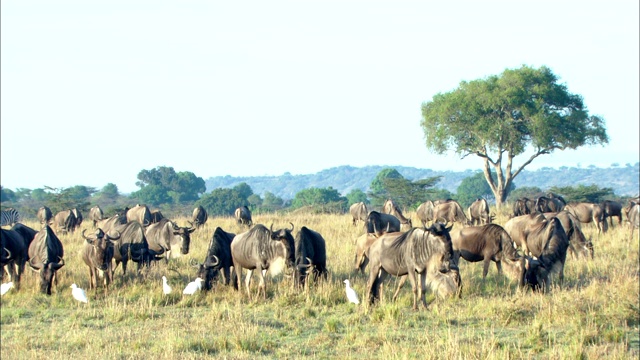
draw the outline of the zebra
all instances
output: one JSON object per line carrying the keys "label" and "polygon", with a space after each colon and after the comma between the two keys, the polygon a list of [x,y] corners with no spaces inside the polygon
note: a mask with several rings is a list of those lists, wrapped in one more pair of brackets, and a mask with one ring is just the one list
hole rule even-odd
{"label": "zebra", "polygon": [[20,215],[18,211],[16,209],[12,208],[8,208],[5,210],[0,211],[0,226],[4,226],[7,225],[12,226],[17,223],[20,222]]}

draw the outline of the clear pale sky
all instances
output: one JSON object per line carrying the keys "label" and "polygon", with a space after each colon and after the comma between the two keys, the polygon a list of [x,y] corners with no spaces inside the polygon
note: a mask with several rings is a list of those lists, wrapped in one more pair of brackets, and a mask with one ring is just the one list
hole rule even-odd
{"label": "clear pale sky", "polygon": [[[438,170],[481,169],[482,162],[478,157],[461,160],[453,152],[444,157],[427,151],[421,122],[421,104],[436,94],[453,90],[461,83],[501,73],[508,68],[548,66],[573,93],[582,95],[590,114],[604,116],[611,144],[540,156],[527,169],[546,167],[633,164],[639,161],[639,5],[637,0],[573,1],[157,1],[1,1],[1,185],[10,189],[84,185],[99,188],[114,182],[121,192],[135,191],[138,171],[168,165],[179,171],[190,171],[203,178],[222,175],[249,176],[314,173],[334,166],[399,165]],[[525,161],[524,157],[515,158],[516,166]]]}

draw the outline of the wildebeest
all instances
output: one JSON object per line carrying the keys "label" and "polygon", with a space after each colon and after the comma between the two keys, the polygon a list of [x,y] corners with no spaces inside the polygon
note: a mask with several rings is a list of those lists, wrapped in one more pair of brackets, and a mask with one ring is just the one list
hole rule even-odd
{"label": "wildebeest", "polygon": [[[168,263],[170,257],[174,258],[178,257],[182,254],[184,255],[188,254],[190,245],[190,234],[196,229],[192,227],[180,227],[174,222],[165,218],[159,222],[148,226],[145,233],[149,245],[149,249],[153,251],[157,256],[163,254],[167,263]],[[180,246],[180,251],[172,251],[172,249]]]}
{"label": "wildebeest", "polygon": [[104,218],[104,214],[102,210],[99,206],[96,205],[89,210],[89,220],[91,220],[94,228],[96,228],[97,224],[97,222],[103,219]]}
{"label": "wildebeest", "polygon": [[99,227],[92,238],[85,235],[86,228],[82,232],[82,237],[87,241],[81,251],[81,257],[83,261],[89,268],[89,288],[97,288],[98,277],[103,278],[104,286],[108,288],[109,284],[113,281],[113,269],[114,247],[118,242],[114,241],[120,239],[120,233],[113,237],[103,232]]}
{"label": "wildebeest", "polygon": [[466,216],[460,205],[457,201],[452,200],[447,202],[441,203],[435,206],[434,211],[434,221],[449,223],[458,222],[466,226],[470,225],[470,222]]}
{"label": "wildebeest", "polygon": [[62,234],[65,234],[69,232],[74,232],[76,225],[76,219],[75,215],[72,210],[63,210],[57,213],[54,217],[53,222],[58,231]]}
{"label": "wildebeest", "polygon": [[571,203],[566,205],[564,209],[571,213],[573,215],[582,223],[589,223],[593,222],[598,230],[598,233],[605,233],[608,229],[608,225],[605,219],[605,213],[603,208],[600,204],[586,203]]}
{"label": "wildebeest", "polygon": [[629,224],[631,231],[630,236],[630,240],[631,240],[635,239],[633,237],[634,229],[639,227],[640,221],[640,207],[637,203],[633,203],[630,207],[629,211],[627,212],[627,216],[629,223]]}
{"label": "wildebeest", "polygon": [[[462,289],[462,283],[458,268],[452,266],[450,270],[444,273],[439,271],[442,259],[442,256],[433,256],[428,262],[428,266],[426,282],[427,287],[440,299],[444,299],[455,296],[460,297]],[[400,290],[406,281],[407,275],[401,277],[393,297],[393,301],[396,300]]]}
{"label": "wildebeest", "polygon": [[192,216],[192,221],[196,229],[200,228],[200,227],[204,226],[208,218],[208,215],[205,209],[201,206],[197,206],[193,211]]}
{"label": "wildebeest", "polygon": [[51,289],[53,281],[57,282],[56,272],[65,265],[64,258],[64,251],[62,243],[56,235],[51,227],[45,224],[42,230],[37,233],[34,239],[31,243],[28,250],[29,262],[29,266],[40,273],[40,291],[51,296]]}
{"label": "wildebeest", "polygon": [[384,204],[383,208],[383,212],[394,216],[399,220],[402,225],[407,225],[410,229],[412,226],[412,222],[410,218],[406,218],[402,213],[398,206],[391,199],[387,199]]}
{"label": "wildebeest", "polygon": [[236,234],[226,232],[221,227],[216,227],[208,247],[206,257],[203,263],[196,265],[198,269],[196,276],[204,280],[203,285],[204,290],[211,290],[214,282],[222,270],[224,284],[228,285],[231,278],[231,274],[230,270],[233,265],[231,250],[231,244]]}
{"label": "wildebeest", "polygon": [[359,271],[363,273],[366,267],[369,262],[368,257],[368,252],[369,248],[378,238],[374,234],[366,233],[356,239],[356,248],[354,268],[356,272]]}
{"label": "wildebeest", "polygon": [[508,220],[503,227],[511,237],[516,247],[521,247],[525,255],[529,255],[529,250],[527,246],[526,238],[529,230],[529,225],[536,224],[545,221],[545,216],[537,212],[531,214],[514,217]]}
{"label": "wildebeest", "polygon": [[520,282],[521,287],[531,287],[535,290],[539,290],[547,293],[549,285],[549,277],[551,273],[558,273],[559,279],[559,285],[562,286],[564,275],[564,266],[569,242],[560,221],[556,216],[537,224],[531,225],[531,230],[527,237],[527,245],[534,258],[526,257],[526,265],[524,270],[524,274]]}
{"label": "wildebeest", "polygon": [[[127,264],[129,260],[134,261],[137,265],[137,271],[140,272],[142,265],[149,265],[151,260],[159,260],[155,253],[149,249],[149,245],[145,235],[145,231],[142,225],[136,221],[128,222],[124,224],[119,223],[121,216],[117,215],[112,217],[113,229],[120,233],[120,237],[114,246],[114,255],[115,265],[113,269],[114,273],[120,263],[122,263],[124,277],[126,274]],[[103,228],[108,233],[107,229]]]}
{"label": "wildebeest", "polygon": [[388,214],[382,213],[375,211],[370,211],[365,222],[365,229],[366,233],[376,234],[374,236],[379,236],[385,233],[390,232],[400,232],[400,221],[395,216]]}
{"label": "wildebeest", "polygon": [[291,224],[291,229],[281,229],[273,231],[273,224],[269,230],[264,225],[259,224],[252,227],[249,231],[236,235],[231,245],[231,249],[235,273],[234,282],[234,288],[239,289],[238,283],[242,275],[242,269],[249,269],[245,279],[245,287],[248,295],[251,297],[250,289],[249,287],[253,270],[257,270],[260,281],[258,287],[258,297],[261,292],[266,299],[266,291],[264,277],[268,269],[273,276],[279,273],[286,267],[293,268],[295,261],[295,248],[294,239],[291,233],[295,227]]}
{"label": "wildebeest", "polygon": [[454,254],[454,263],[458,263],[459,256],[470,262],[484,261],[482,276],[485,280],[491,260],[495,262],[498,273],[502,274],[502,268],[501,263],[504,258],[512,262],[517,261],[518,257],[517,251],[509,234],[500,226],[496,224],[487,224],[487,225],[462,228],[451,232],[451,238]]}
{"label": "wildebeest", "polygon": [[313,274],[314,282],[319,276],[326,280],[328,274],[326,266],[326,244],[324,239],[321,234],[304,226],[298,232],[295,237],[295,263],[294,280],[299,286],[304,286],[310,270]]}
{"label": "wildebeest", "polygon": [[423,226],[426,227],[427,223],[433,221],[434,219],[434,215],[433,213],[435,205],[434,204],[431,200],[427,200],[418,206],[416,213],[417,217],[421,220]]}
{"label": "wildebeest", "polygon": [[469,216],[470,221],[471,225],[483,225],[491,223],[494,219],[496,215],[491,215],[488,203],[485,198],[481,198],[474,201],[468,208]]}
{"label": "wildebeest", "polygon": [[366,204],[363,202],[359,202],[351,205],[349,211],[351,215],[353,220],[352,221],[353,226],[355,226],[359,220],[365,222],[367,217],[368,212]]}
{"label": "wildebeest", "polygon": [[238,224],[243,225],[247,225],[249,228],[252,224],[252,219],[251,212],[247,206],[241,206],[236,209],[234,214],[236,220]]}
{"label": "wildebeest", "polygon": [[82,222],[83,222],[83,217],[81,211],[76,208],[74,208],[70,211],[72,211],[76,219],[75,223],[75,227],[76,229],[80,227]]}
{"label": "wildebeest", "polygon": [[[0,229],[0,264],[7,272],[10,278],[10,280],[18,290],[20,286],[21,277],[24,271],[25,265],[28,258],[27,248],[25,246],[25,241],[20,233],[14,230]],[[4,271],[1,268],[0,271]]]}
{"label": "wildebeest", "polygon": [[151,212],[148,207],[149,206],[137,204],[136,206],[130,209],[126,212],[126,216],[127,222],[133,221],[137,221],[145,227],[152,223],[151,218]]}
{"label": "wildebeest", "polygon": [[549,194],[553,197],[543,196],[536,198],[535,207],[536,211],[541,213],[550,212],[559,212],[563,210],[566,204],[562,198],[554,196],[554,194]]}
{"label": "wildebeest", "polygon": [[593,259],[594,253],[593,245],[591,239],[587,240],[582,231],[579,222],[572,214],[565,210],[558,213],[544,213],[543,216],[547,219],[554,217],[558,218],[566,234],[569,241],[569,250],[575,258],[583,257],[587,259]]}
{"label": "wildebeest", "polygon": [[165,218],[164,217],[160,210],[156,210],[151,212],[151,223],[157,223],[161,220]]}
{"label": "wildebeest", "polygon": [[[446,228],[443,224],[435,223],[429,228],[415,228],[403,233],[389,233],[383,235],[369,247],[370,270],[367,286],[367,293],[371,304],[379,298],[380,286],[388,274],[399,276],[407,275],[412,286],[413,298],[413,309],[417,309],[417,303],[419,296],[424,307],[428,308],[425,297],[426,289],[426,281],[428,269],[428,263],[432,256],[441,257],[440,265],[437,271],[444,272],[450,271],[453,252],[451,240],[449,233],[450,228]],[[419,283],[416,277],[416,273],[419,274]]]}
{"label": "wildebeest", "polygon": [[46,206],[43,206],[38,209],[37,213],[37,217],[41,224],[49,224],[53,216],[52,212],[50,208]]}
{"label": "wildebeest", "polygon": [[613,217],[618,217],[618,224],[621,225],[622,223],[622,205],[620,202],[609,200],[604,200],[601,205],[604,210],[604,218],[605,216],[604,222],[608,216],[610,226],[613,227]]}
{"label": "wildebeest", "polygon": [[513,206],[513,213],[510,217],[514,217],[531,214],[535,211],[535,201],[534,201],[525,197],[524,198],[520,198],[516,200]]}

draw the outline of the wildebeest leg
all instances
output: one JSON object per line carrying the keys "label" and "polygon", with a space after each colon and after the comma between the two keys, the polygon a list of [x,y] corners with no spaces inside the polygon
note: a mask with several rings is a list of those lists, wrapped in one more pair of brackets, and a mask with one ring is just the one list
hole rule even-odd
{"label": "wildebeest leg", "polygon": [[223,283],[226,285],[229,285],[230,281],[230,276],[231,276],[229,267],[224,267],[222,270],[223,279]]}
{"label": "wildebeest leg", "polygon": [[[416,273],[410,269],[407,275],[409,279],[412,288],[413,300],[413,310],[417,310],[417,302],[418,296],[419,294],[416,279]],[[426,301],[425,303],[425,309],[426,307]],[[421,295],[423,293],[421,292],[420,292]]]}
{"label": "wildebeest leg", "polygon": [[488,272],[489,266],[490,266],[491,258],[488,257],[484,259],[483,264],[483,280],[485,279]]}
{"label": "wildebeest leg", "polygon": [[266,299],[266,287],[265,280],[266,270],[261,270],[258,272],[260,280],[258,287],[258,297],[260,296],[260,292],[262,292],[263,296],[263,299]]}
{"label": "wildebeest leg", "polygon": [[253,270],[251,270],[249,269],[245,278],[245,287],[248,295],[251,300],[250,288],[249,288],[251,280],[251,278]]}
{"label": "wildebeest leg", "polygon": [[495,261],[495,262],[498,274],[502,275],[502,269],[501,262],[502,261],[499,260]]}
{"label": "wildebeest leg", "polygon": [[92,267],[89,267],[89,275],[90,277],[89,290],[91,290],[93,286],[94,278],[94,272]]}
{"label": "wildebeest leg", "polygon": [[427,271],[426,269],[420,274],[419,275],[420,283],[419,292],[420,298],[421,296],[422,303],[425,309],[428,309],[428,306],[426,302],[426,285]]}
{"label": "wildebeest leg", "polygon": [[370,268],[370,272],[369,277],[367,284],[367,294],[369,298],[369,301],[372,305],[376,299],[379,299],[379,283],[378,279],[381,271],[383,271],[379,265],[375,266],[373,264]]}
{"label": "wildebeest leg", "polygon": [[397,301],[396,300],[400,290],[406,281],[407,277],[408,276],[404,275],[400,277],[399,282],[396,289],[392,299],[393,302]]}

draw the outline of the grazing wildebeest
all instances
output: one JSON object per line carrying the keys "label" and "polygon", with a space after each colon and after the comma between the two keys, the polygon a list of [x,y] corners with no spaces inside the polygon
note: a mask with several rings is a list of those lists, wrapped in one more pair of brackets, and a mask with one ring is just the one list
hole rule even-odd
{"label": "grazing wildebeest", "polygon": [[358,221],[366,221],[367,216],[368,212],[366,204],[363,202],[359,202],[351,205],[349,211],[351,215],[353,220],[352,221],[353,226],[355,226],[356,225]]}
{"label": "grazing wildebeest", "polygon": [[164,217],[160,210],[156,210],[151,212],[151,223],[157,223],[161,220],[165,218]]}
{"label": "grazing wildebeest", "polygon": [[[149,249],[157,255],[163,254],[167,263],[168,263],[170,257],[174,258],[188,254],[190,243],[190,234],[196,229],[192,227],[180,227],[174,222],[165,218],[159,222],[148,226],[145,233],[149,245]],[[181,251],[172,251],[173,248],[177,248],[179,246]]]}
{"label": "grazing wildebeest", "polygon": [[418,206],[416,213],[417,217],[421,220],[423,226],[426,227],[427,223],[433,221],[434,219],[434,213],[433,213],[435,205],[434,204],[431,200],[427,200]]}
{"label": "grazing wildebeest", "polygon": [[507,232],[513,241],[515,248],[521,247],[525,255],[529,255],[529,250],[527,246],[526,238],[529,230],[529,225],[543,222],[545,219],[544,215],[536,212],[531,214],[514,217],[508,220],[503,227]]}
{"label": "grazing wildebeest", "polygon": [[[10,278],[16,288],[19,289],[20,281],[25,268],[25,264],[28,258],[27,248],[25,248],[25,240],[21,234],[14,230],[0,229],[0,264],[7,272]],[[0,271],[4,271],[1,268]]]}
{"label": "grazing wildebeest", "polygon": [[565,210],[557,213],[545,213],[543,214],[546,219],[549,219],[556,216],[560,221],[569,241],[569,252],[571,252],[573,257],[578,258],[583,257],[587,259],[593,259],[594,253],[593,245],[591,239],[587,240],[584,234],[581,230],[579,222],[572,214]]}
{"label": "grazing wildebeest", "polygon": [[[426,281],[429,261],[432,256],[441,257],[439,272],[446,272],[450,270],[453,252],[451,240],[449,233],[450,228],[446,228],[443,224],[436,223],[429,228],[415,228],[403,233],[389,233],[383,235],[369,247],[370,271],[367,286],[367,293],[370,303],[374,303],[379,298],[380,288],[384,279],[390,274],[396,276],[407,275],[412,286],[413,298],[413,309],[417,309],[417,302],[420,297],[423,305],[427,309],[426,296]],[[420,274],[418,283],[416,273]]]}
{"label": "grazing wildebeest", "polygon": [[620,202],[609,200],[604,200],[601,205],[604,210],[604,218],[605,216],[604,222],[608,216],[610,226],[613,227],[613,217],[618,217],[618,224],[622,226],[622,205]]}
{"label": "grazing wildebeest", "polygon": [[563,271],[569,242],[558,217],[554,217],[540,223],[531,225],[531,230],[527,237],[527,242],[528,246],[531,251],[533,258],[526,257],[526,263],[523,276],[520,282],[521,287],[532,287],[534,291],[539,290],[547,293],[549,285],[549,274],[557,272],[559,277],[559,285],[562,286],[564,275]]}
{"label": "grazing wildebeest", "polygon": [[[439,271],[440,265],[442,260],[442,256],[435,256],[430,258],[428,265],[426,284],[429,289],[435,294],[437,298],[443,300],[447,298],[455,296],[460,297],[462,289],[462,283],[458,268],[452,266],[450,270],[443,273]],[[400,290],[406,281],[407,275],[401,277],[393,297],[393,301],[396,300]]]}
{"label": "grazing wildebeest", "polygon": [[468,209],[470,221],[471,225],[485,225],[491,223],[495,219],[495,215],[490,214],[489,206],[485,198],[481,198],[476,200],[470,205]]}
{"label": "grazing wildebeest", "polygon": [[143,205],[137,204],[136,206],[130,209],[126,212],[126,216],[127,222],[133,221],[137,221],[145,227],[152,223],[151,218],[151,212],[147,205]]}
{"label": "grazing wildebeest", "polygon": [[114,247],[118,242],[114,241],[120,239],[120,233],[113,237],[103,232],[99,227],[92,238],[85,235],[86,228],[82,232],[82,237],[87,240],[81,252],[82,261],[89,267],[89,289],[97,288],[98,277],[103,278],[104,285],[107,289],[109,285],[113,280],[113,269]]}
{"label": "grazing wildebeest", "polygon": [[402,225],[407,225],[410,229],[412,226],[412,222],[410,218],[406,218],[402,213],[398,206],[391,199],[387,199],[384,204],[383,209],[383,213],[389,214],[395,216],[399,220]]}
{"label": "grazing wildebeest", "polygon": [[80,227],[82,222],[83,222],[83,217],[81,211],[76,208],[74,208],[70,211],[72,211],[76,219],[75,223],[75,227],[76,229]]}
{"label": "grazing wildebeest", "polygon": [[294,280],[297,285],[304,286],[308,275],[308,271],[312,271],[314,282],[319,276],[326,280],[328,274],[326,266],[326,246],[325,241],[321,234],[304,226],[298,232],[295,237],[295,263]]}
{"label": "grazing wildebeest", "polygon": [[57,213],[54,217],[53,222],[56,227],[61,234],[65,234],[69,232],[74,232],[76,225],[76,219],[75,215],[72,210],[64,210]]}
{"label": "grazing wildebeest", "polygon": [[54,232],[51,227],[45,224],[42,230],[37,233],[34,239],[31,243],[28,250],[29,261],[29,266],[40,273],[40,291],[51,296],[51,289],[53,281],[57,282],[56,272],[65,265],[64,258],[64,252],[63,245]]}
{"label": "grazing wildebeest", "polygon": [[258,224],[246,232],[236,235],[231,245],[231,249],[235,273],[234,281],[234,288],[239,289],[238,283],[242,275],[242,269],[249,269],[245,279],[245,287],[248,294],[251,298],[250,287],[251,278],[253,270],[257,270],[260,281],[258,287],[258,296],[262,293],[263,297],[266,298],[266,290],[264,277],[268,269],[273,276],[279,273],[286,267],[293,268],[295,261],[295,248],[294,239],[291,233],[294,227],[292,223],[290,229],[281,229],[274,231],[272,230],[273,224],[269,230],[265,226]]}
{"label": "grazing wildebeest", "polygon": [[466,226],[470,225],[470,222],[466,216],[460,205],[457,201],[451,200],[450,201],[439,204],[435,206],[434,211],[434,221],[449,223],[458,222]]}
{"label": "grazing wildebeest", "polygon": [[[114,273],[118,266],[122,262],[123,276],[126,275],[127,264],[129,260],[134,261],[137,265],[137,271],[139,274],[142,265],[149,265],[151,260],[159,260],[155,253],[149,249],[149,245],[146,238],[143,226],[138,221],[127,222],[125,225],[120,223],[121,216],[117,215],[113,217],[114,223],[113,229],[120,233],[120,237],[114,246],[114,256],[115,264],[113,271]],[[104,231],[109,232],[104,227]]]}
{"label": "grazing wildebeest", "polygon": [[550,212],[559,212],[563,210],[566,204],[562,198],[553,196],[553,194],[549,194],[554,197],[541,196],[536,199],[535,206],[536,211],[541,213]]}
{"label": "grazing wildebeest", "polygon": [[103,219],[104,218],[104,214],[101,208],[100,207],[96,205],[89,210],[89,220],[91,220],[94,228],[98,227],[97,226],[97,222]]}
{"label": "grazing wildebeest", "polygon": [[197,206],[193,211],[192,216],[192,221],[195,226],[196,230],[197,229],[203,226],[206,222],[208,218],[208,215],[205,209],[201,206]]}
{"label": "grazing wildebeest", "polygon": [[605,219],[605,213],[603,208],[600,204],[586,203],[571,203],[566,205],[565,209],[577,218],[579,222],[584,223],[589,223],[593,222],[598,230],[598,233],[605,233],[608,229],[608,225]]}
{"label": "grazing wildebeest", "polygon": [[484,261],[482,276],[485,280],[491,260],[495,262],[498,273],[502,275],[502,268],[501,263],[503,259],[513,262],[517,261],[519,256],[511,238],[507,232],[500,226],[496,224],[487,224],[487,225],[462,228],[451,232],[451,238],[454,254],[454,263],[457,264],[460,256],[469,262]]}
{"label": "grazing wildebeest", "polygon": [[217,227],[214,232],[208,247],[206,257],[203,263],[194,265],[198,268],[196,276],[204,280],[203,285],[204,290],[211,290],[214,282],[217,278],[219,273],[222,271],[223,281],[226,286],[230,283],[231,275],[231,268],[233,264],[231,253],[231,244],[236,234],[226,232],[222,228]]}
{"label": "grazing wildebeest", "polygon": [[369,262],[368,256],[368,252],[370,245],[378,239],[374,234],[366,233],[356,239],[356,245],[355,264],[354,268],[356,272],[359,271],[363,273],[366,267]]}
{"label": "grazing wildebeest", "polygon": [[249,228],[252,224],[252,219],[251,212],[247,206],[241,206],[236,209],[234,214],[236,220],[238,224],[243,225],[247,225]]}
{"label": "grazing wildebeest", "polygon": [[37,213],[37,217],[41,224],[49,224],[53,216],[52,212],[50,208],[46,206],[43,206],[38,209]]}
{"label": "grazing wildebeest", "polygon": [[394,216],[389,214],[381,213],[374,211],[370,211],[365,222],[365,232],[368,233],[375,234],[375,236],[379,236],[385,233],[390,232],[400,232],[400,221]]}
{"label": "grazing wildebeest", "polygon": [[525,197],[524,198],[520,198],[515,201],[513,208],[513,214],[510,216],[511,218],[519,216],[531,214],[535,211],[535,202],[532,200]]}

